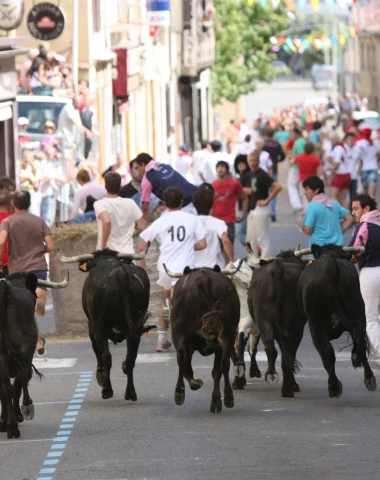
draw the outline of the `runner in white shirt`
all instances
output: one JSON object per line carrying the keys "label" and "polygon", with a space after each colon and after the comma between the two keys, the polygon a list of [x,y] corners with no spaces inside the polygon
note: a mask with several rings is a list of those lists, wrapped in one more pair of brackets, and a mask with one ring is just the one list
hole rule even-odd
{"label": "runner in white shirt", "polygon": [[176,159],[175,164],[175,170],[183,176],[188,182],[193,183],[192,162],[192,158],[189,154],[189,148],[185,145],[180,147],[180,152]]}
{"label": "runner in white shirt", "polygon": [[362,139],[357,141],[356,145],[360,162],[359,170],[361,175],[361,181],[363,188],[363,193],[369,195],[374,199],[376,195],[376,187],[378,172],[378,163],[380,159],[380,152],[378,147],[373,142],[371,138],[372,132],[371,128],[363,128],[360,132]]}
{"label": "runner in white shirt", "polygon": [[355,195],[356,197],[358,186],[358,169],[359,165],[358,150],[354,147],[355,139],[355,133],[347,133],[344,138],[344,142],[347,153],[347,159],[350,166],[351,181],[349,189],[349,198],[350,208],[352,205],[352,200]]}
{"label": "runner in white shirt", "polygon": [[215,164],[213,161],[212,155],[210,151],[210,145],[208,141],[202,141],[201,146],[202,150],[195,151],[192,156],[193,168],[193,175],[194,185],[197,186],[201,185],[203,183],[212,183],[216,179],[215,168]]}
{"label": "runner in white shirt", "polygon": [[121,176],[116,172],[109,172],[104,176],[105,186],[107,192],[106,197],[94,203],[95,214],[97,218],[98,230],[97,251],[106,248],[123,253],[134,253],[133,240],[133,235],[135,228],[140,231],[146,228],[147,224],[141,210],[133,200],[119,197],[119,193],[121,185]]}
{"label": "runner in white shirt", "polygon": [[227,226],[225,222],[210,215],[213,203],[214,195],[213,191],[208,188],[201,188],[197,190],[193,197],[193,204],[197,211],[198,217],[206,232],[206,237],[207,245],[205,249],[195,252],[195,264],[196,268],[208,267],[212,268],[217,264],[222,270],[226,264],[222,249],[222,245],[229,262],[234,262],[233,247],[227,233]]}
{"label": "runner in white shirt", "polygon": [[[204,249],[207,245],[205,231],[197,216],[181,211],[183,199],[183,193],[181,187],[167,187],[163,193],[163,199],[168,209],[168,213],[158,219],[140,234],[141,240],[138,250],[139,253],[143,252],[148,242],[158,241],[160,253],[157,263],[157,268],[159,276],[157,284],[163,288],[163,294],[158,329],[158,339],[156,351],[160,352],[167,351],[171,344],[167,339],[168,323],[164,321],[164,310],[167,310],[176,280],[169,277],[164,270],[163,263],[169,270],[179,272],[184,270],[186,266],[195,268],[195,251]],[[147,269],[145,261],[141,259],[140,264],[143,268]]]}
{"label": "runner in white shirt", "polygon": [[263,150],[264,145],[264,141],[261,137],[256,140],[255,145],[256,149],[255,150],[259,156],[259,167],[271,176],[273,176],[273,163],[271,157],[269,153]]}
{"label": "runner in white shirt", "polygon": [[338,135],[334,134],[331,139],[333,145],[328,161],[332,166],[332,173],[333,179],[331,184],[332,188],[332,199],[341,204],[344,208],[349,209],[349,197],[348,195],[351,182],[351,166],[348,160],[347,150],[345,145],[341,143]]}

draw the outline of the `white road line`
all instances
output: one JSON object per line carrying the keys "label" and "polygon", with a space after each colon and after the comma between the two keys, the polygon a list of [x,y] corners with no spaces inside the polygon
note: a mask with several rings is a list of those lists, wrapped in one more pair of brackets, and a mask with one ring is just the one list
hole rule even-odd
{"label": "white road line", "polygon": [[77,358],[48,358],[42,357],[36,358],[36,356],[33,360],[34,366],[38,369],[42,369],[65,368],[71,368],[75,366],[77,362]]}

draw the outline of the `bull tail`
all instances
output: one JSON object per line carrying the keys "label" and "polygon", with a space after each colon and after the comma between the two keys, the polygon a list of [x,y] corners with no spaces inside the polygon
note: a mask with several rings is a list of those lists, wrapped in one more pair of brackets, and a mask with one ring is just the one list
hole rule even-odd
{"label": "bull tail", "polygon": [[136,326],[133,321],[132,315],[129,302],[130,301],[128,293],[127,294],[121,295],[121,301],[123,306],[124,316],[128,330],[131,336],[135,335],[137,330]]}
{"label": "bull tail", "polygon": [[43,373],[42,375],[36,367],[35,367],[33,363],[31,364],[32,370],[32,372],[36,375],[37,375],[40,380],[42,380],[43,376]]}

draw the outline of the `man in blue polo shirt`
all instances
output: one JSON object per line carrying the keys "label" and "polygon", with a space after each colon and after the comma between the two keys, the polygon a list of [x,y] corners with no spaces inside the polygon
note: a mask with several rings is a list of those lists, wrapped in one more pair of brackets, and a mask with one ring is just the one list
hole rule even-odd
{"label": "man in blue polo shirt", "polygon": [[309,203],[306,209],[306,213],[304,217],[301,216],[297,218],[297,224],[306,235],[310,236],[308,247],[314,244],[321,246],[332,244],[340,246],[344,245],[343,233],[353,225],[354,220],[350,213],[338,203],[329,199],[325,193],[325,186],[323,181],[317,176],[311,176],[304,180],[303,185],[305,195]]}
{"label": "man in blue polo shirt", "polygon": [[135,160],[140,166],[144,174],[142,181],[141,192],[142,209],[145,220],[149,220],[149,205],[152,193],[161,200],[163,200],[163,193],[166,188],[174,186],[182,188],[183,194],[183,205],[182,210],[197,215],[192,203],[192,197],[196,190],[195,186],[189,182],[170,165],[157,162],[148,154],[142,153],[137,156]]}

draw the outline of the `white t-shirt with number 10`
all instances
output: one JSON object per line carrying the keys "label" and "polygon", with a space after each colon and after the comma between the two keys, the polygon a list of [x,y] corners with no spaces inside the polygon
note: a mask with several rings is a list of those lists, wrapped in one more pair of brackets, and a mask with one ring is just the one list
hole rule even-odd
{"label": "white t-shirt with number 10", "polygon": [[162,216],[154,222],[145,230],[139,235],[143,240],[152,242],[156,240],[159,244],[160,250],[160,254],[157,263],[157,267],[159,271],[164,271],[162,264],[164,263],[170,271],[177,272],[182,272],[186,266],[194,269],[195,263],[195,244],[206,237],[206,232],[202,224],[197,216],[181,211],[169,211],[166,215]]}

